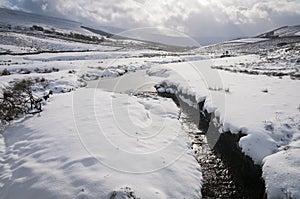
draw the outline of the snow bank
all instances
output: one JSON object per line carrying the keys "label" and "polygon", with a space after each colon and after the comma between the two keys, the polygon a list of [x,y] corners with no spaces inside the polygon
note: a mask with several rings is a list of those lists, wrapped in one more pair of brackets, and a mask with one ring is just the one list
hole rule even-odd
{"label": "snow bank", "polygon": [[[300,174],[299,170],[300,164],[300,149],[292,147],[269,156],[264,160],[263,172],[263,176],[266,182],[266,187],[267,193],[269,198],[300,198]],[[299,148],[299,142],[298,145]]]}
{"label": "snow bank", "polygon": [[[274,192],[278,187],[274,180],[269,175],[277,170],[277,166],[271,166],[275,158],[279,161],[286,162],[282,154],[284,149],[290,150],[290,146],[294,146],[299,147],[300,134],[299,119],[300,117],[299,108],[300,88],[300,84],[298,80],[293,80],[287,77],[282,79],[256,75],[249,75],[237,73],[231,73],[224,71],[212,70],[211,66],[220,65],[229,65],[236,62],[252,62],[259,58],[256,56],[244,56],[229,58],[199,61],[195,62],[171,64],[160,66],[152,71],[161,71],[165,68],[167,80],[160,82],[167,88],[174,88],[180,98],[183,93],[194,97],[194,102],[199,102],[205,100],[204,108],[209,112],[213,112],[219,117],[221,125],[220,132],[225,132],[229,131],[233,133],[241,132],[247,135],[240,139],[239,145],[244,153],[252,158],[255,163],[261,165],[268,165],[268,167],[264,167],[264,175],[267,185],[267,190],[271,197]],[[300,179],[297,175],[287,175],[283,169],[281,172],[281,181],[296,188],[291,191],[295,197],[299,192],[294,193],[298,185],[294,184]],[[287,163],[288,169],[299,168],[300,164]],[[291,152],[291,158],[296,160],[298,157],[295,153]],[[284,186],[282,190],[287,191]],[[190,102],[191,107],[194,104]]]}
{"label": "snow bank", "polygon": [[0,196],[6,198],[109,198],[113,195],[117,198],[129,198],[133,195],[142,198],[200,198],[201,176],[200,168],[189,148],[189,141],[178,120],[178,109],[169,99],[153,98],[155,99],[131,97],[127,95],[114,94],[92,89],[79,89],[72,97],[71,93],[55,95],[40,115],[36,115],[21,122],[8,127],[3,133],[5,147],[1,144],[0,151],[1,155],[0,180]]}

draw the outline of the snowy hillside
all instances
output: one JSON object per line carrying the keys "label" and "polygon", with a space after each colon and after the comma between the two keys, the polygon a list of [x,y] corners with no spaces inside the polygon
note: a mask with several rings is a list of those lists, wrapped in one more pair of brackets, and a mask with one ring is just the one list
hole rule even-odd
{"label": "snowy hillside", "polygon": [[285,37],[289,37],[300,36],[300,25],[297,25],[293,26],[286,26],[270,31],[269,32],[258,35],[257,37],[262,38],[268,38]]}
{"label": "snowy hillside", "polygon": [[[137,40],[128,38],[125,34],[120,36],[115,36],[115,35],[104,31],[86,27],[86,25],[81,23],[58,18],[44,16],[12,10],[0,8],[0,54],[10,54],[51,52],[82,51],[95,51],[114,50],[122,48],[145,49],[171,49],[175,48],[163,44]],[[106,30],[111,30],[116,31],[116,28],[105,27]]]}
{"label": "snowy hillside", "polygon": [[95,50],[116,49],[111,47],[111,45],[105,48],[105,39],[101,35],[95,34],[85,29],[81,28],[81,24],[77,22],[51,17],[42,16],[34,14],[0,8],[0,54],[7,54],[30,53],[66,51],[86,51]]}
{"label": "snowy hillside", "polygon": [[34,25],[36,25],[44,27],[49,29],[54,28],[58,30],[67,31],[72,31],[80,33],[87,33],[89,32],[85,30],[80,27],[82,24],[78,22],[63,19],[52,17],[45,16],[29,13],[13,10],[6,9],[4,8],[0,8],[0,25],[2,28],[6,27],[10,25],[10,27],[26,27],[28,28]]}
{"label": "snowy hillside", "polygon": [[276,77],[290,76],[296,79],[300,79],[300,54],[299,56],[300,48],[300,36],[291,36],[294,31],[299,30],[299,26],[288,27],[280,29],[282,34],[278,37],[256,37],[233,40],[199,48],[193,51],[196,52],[211,55],[217,55],[217,57],[233,57],[241,55],[256,54],[261,58],[250,63],[241,62],[229,65],[223,64],[212,66],[216,69],[220,69],[236,73],[243,73],[257,75],[278,76]]}

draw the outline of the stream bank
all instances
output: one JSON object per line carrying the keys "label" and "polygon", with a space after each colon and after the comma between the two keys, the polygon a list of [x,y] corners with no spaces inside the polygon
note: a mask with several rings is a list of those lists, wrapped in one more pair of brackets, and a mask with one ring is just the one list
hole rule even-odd
{"label": "stream bank", "polygon": [[[188,134],[192,141],[191,148],[193,149],[196,159],[202,168],[203,181],[202,192],[203,198],[263,198],[265,191],[265,185],[261,176],[262,172],[261,167],[254,164],[251,158],[243,154],[238,143],[243,134],[233,134],[230,132],[220,134],[216,125],[212,121],[215,117],[203,109],[205,100],[196,104],[194,96],[180,93],[176,93],[157,92],[158,88],[153,89],[153,85],[162,79],[158,77],[150,77],[143,71],[139,71],[117,78],[105,79],[98,81],[90,82],[89,86],[95,88],[100,88],[107,91],[121,93],[125,93],[147,97],[147,95],[157,95],[164,97],[172,98],[179,108],[180,107],[181,113],[179,118],[183,128]],[[191,106],[187,101],[193,102],[197,106]],[[176,88],[171,87],[176,92]],[[215,143],[212,148],[211,143]]]}
{"label": "stream bank", "polygon": [[[219,133],[217,124],[211,121],[216,117],[212,114],[209,114],[204,108],[204,101],[197,103],[197,107],[191,106],[187,101],[195,103],[195,98],[188,94],[178,93],[177,89],[172,87],[173,93],[167,92],[158,92],[159,96],[172,98],[176,104],[180,107],[182,113],[180,119],[185,130],[192,140],[192,148],[195,154],[195,156],[202,168],[203,178],[204,183],[202,189],[202,194],[203,198],[265,198],[265,184],[262,175],[262,168],[254,163],[251,158],[244,154],[238,144],[241,137],[246,136],[240,133],[236,134],[230,133],[232,132]],[[156,85],[157,90],[161,87],[167,87],[164,85]],[[212,147],[211,143],[214,143]]]}

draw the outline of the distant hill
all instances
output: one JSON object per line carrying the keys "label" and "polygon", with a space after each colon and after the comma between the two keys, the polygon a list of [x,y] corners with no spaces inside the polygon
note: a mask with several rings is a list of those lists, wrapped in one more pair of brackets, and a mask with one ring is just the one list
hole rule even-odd
{"label": "distant hill", "polygon": [[268,38],[285,37],[300,37],[300,25],[296,25],[294,26],[284,26],[280,28],[264,33],[257,36],[255,37],[260,38]]}
{"label": "distant hill", "polygon": [[12,28],[20,30],[24,27],[28,29],[33,26],[41,27],[49,30],[54,29],[58,31],[58,32],[77,33],[85,35],[100,35],[105,37],[112,38],[118,40],[133,40],[143,42],[149,42],[150,45],[158,45],[179,46],[183,47],[188,46],[194,46],[198,44],[189,38],[185,36],[179,35],[165,34],[164,30],[148,28],[145,29],[125,30],[118,28],[106,26],[100,26],[96,25],[92,26],[78,22],[54,17],[47,16],[15,10],[12,10],[4,8],[0,8],[0,30],[3,30]]}
{"label": "distant hill", "polygon": [[66,19],[48,16],[40,15],[39,14],[29,13],[17,10],[13,10],[5,8],[0,8],[0,28],[4,28],[8,26],[11,27],[26,27],[39,26],[50,29],[54,28],[54,29],[66,32],[74,32],[84,34],[95,33],[99,35],[111,37],[115,34],[124,31],[118,28],[107,26],[97,26],[97,30],[93,27],[88,27],[88,25],[79,22]]}
{"label": "distant hill", "polygon": [[84,30],[80,27],[81,23],[69,20],[59,18],[40,15],[16,10],[12,10],[4,8],[0,8],[0,26],[4,26],[9,25],[13,26],[30,27],[34,25],[42,26],[48,28],[55,28],[61,30],[71,31],[82,32],[82,31],[86,32],[86,30]]}

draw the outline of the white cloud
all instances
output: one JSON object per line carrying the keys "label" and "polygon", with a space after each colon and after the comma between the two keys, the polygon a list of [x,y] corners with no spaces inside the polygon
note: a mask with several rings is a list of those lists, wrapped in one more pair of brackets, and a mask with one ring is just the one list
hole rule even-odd
{"label": "white cloud", "polygon": [[[112,0],[106,1],[102,0],[10,0],[11,5],[15,5],[14,2],[19,1],[18,7],[28,11],[46,15],[62,17],[87,23],[120,27],[124,29],[139,28],[152,26],[153,27],[163,27],[182,31],[189,35],[196,37],[232,37],[257,34],[268,29],[274,28],[285,25],[295,24],[300,22],[300,0],[242,0],[244,1],[236,0],[167,0],[162,1],[160,0]],[[8,4],[8,0],[2,0],[0,4]]]}
{"label": "white cloud", "polygon": [[11,5],[9,1],[7,0],[1,0],[0,3],[0,7],[11,8]]}

